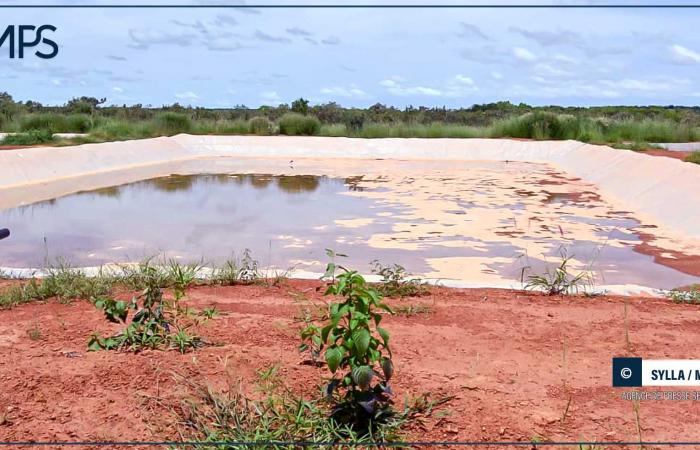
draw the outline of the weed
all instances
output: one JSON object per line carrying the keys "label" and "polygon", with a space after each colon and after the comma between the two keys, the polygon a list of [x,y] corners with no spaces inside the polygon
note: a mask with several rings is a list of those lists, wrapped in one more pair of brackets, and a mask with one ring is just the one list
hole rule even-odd
{"label": "weed", "polygon": [[694,288],[689,290],[683,290],[675,289],[668,292],[666,294],[671,300],[677,303],[700,304],[700,289]]}
{"label": "weed", "polygon": [[197,264],[191,264],[183,265],[174,260],[170,260],[168,266],[168,271],[166,276],[173,287],[173,292],[176,302],[182,299],[185,295],[186,289],[195,282],[201,266]]}
{"label": "weed", "polygon": [[567,257],[566,252],[562,250],[561,257],[562,259],[560,263],[553,271],[547,266],[543,275],[530,275],[524,289],[538,290],[542,291],[549,295],[559,295],[574,294],[578,292],[583,281],[588,272],[582,272],[574,276],[569,274],[567,266],[572,257]]}
{"label": "weed", "polygon": [[379,261],[375,260],[371,262],[372,268],[372,273],[376,274],[382,277],[382,281],[376,287],[382,295],[389,297],[400,297],[419,296],[427,294],[429,291],[425,284],[418,279],[407,279],[407,274],[405,268],[398,264],[382,265]]}
{"label": "weed", "polygon": [[429,314],[433,312],[432,307],[425,305],[401,305],[394,309],[396,315],[401,315],[409,317],[416,315],[423,314]]}
{"label": "weed", "polygon": [[35,323],[33,327],[28,330],[27,329],[27,334],[30,339],[30,340],[35,341],[41,340],[43,336],[40,328],[38,324],[39,323]]}
{"label": "weed", "polygon": [[[359,273],[329,262],[326,271],[325,279],[331,280],[324,294],[340,297],[341,301],[329,303],[329,321],[322,326],[310,324],[301,331],[301,351],[309,349],[319,353],[324,351],[324,357],[332,376],[325,389],[327,398],[336,403],[331,417],[339,423],[350,425],[355,430],[365,433],[371,432],[377,424],[387,420],[393,413],[390,406],[389,397],[391,390],[389,383],[393,373],[388,331],[379,326],[383,316],[377,310],[394,313],[382,300],[381,294],[369,285]],[[329,256],[338,256],[330,250]],[[378,382],[372,385],[375,376]],[[336,276],[337,269],[342,272]]]}
{"label": "weed", "polygon": [[97,308],[103,311],[107,320],[114,323],[124,323],[126,320],[128,315],[129,309],[135,309],[137,305],[133,299],[130,303],[104,296],[94,299],[94,303]]}
{"label": "weed", "polygon": [[250,250],[246,249],[240,259],[233,258],[228,260],[219,268],[215,269],[212,279],[213,284],[227,285],[244,284],[251,284],[263,278],[258,267],[258,262],[253,258]]}
{"label": "weed", "polygon": [[[173,324],[172,314],[167,311],[163,296],[163,274],[161,270],[151,266],[147,266],[139,271],[140,281],[144,283],[145,287],[142,293],[132,299],[127,311],[132,308],[138,310],[133,316],[130,323],[121,333],[108,337],[103,337],[98,333],[93,333],[88,343],[89,351],[106,350],[125,350],[138,351],[145,348],[150,348],[154,349],[163,347],[174,348],[184,353],[187,349],[200,347],[205,344],[199,337],[188,335],[183,329],[179,329],[177,333],[170,333]],[[107,316],[125,323],[127,316],[120,316],[122,309],[110,308],[111,314]],[[105,306],[109,305],[116,306],[110,302],[104,302]]]}
{"label": "weed", "polygon": [[208,307],[203,309],[200,313],[202,316],[209,320],[213,319],[219,316],[220,316],[220,314],[216,309],[216,307]]}

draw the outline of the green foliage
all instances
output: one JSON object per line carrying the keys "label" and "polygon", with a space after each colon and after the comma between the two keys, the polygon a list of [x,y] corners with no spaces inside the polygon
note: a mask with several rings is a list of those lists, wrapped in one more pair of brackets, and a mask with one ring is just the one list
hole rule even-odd
{"label": "green foliage", "polygon": [[201,266],[197,264],[189,264],[183,265],[174,260],[169,260],[168,271],[166,276],[170,285],[172,285],[175,300],[178,301],[185,296],[186,289],[196,281],[198,272],[201,268]]}
{"label": "green foliage", "polygon": [[273,124],[265,117],[261,116],[257,116],[249,120],[248,125],[250,134],[259,135],[268,135],[272,134],[273,130]]}
{"label": "green foliage", "polygon": [[225,285],[246,284],[251,284],[259,281],[263,277],[258,267],[258,262],[252,256],[250,249],[245,249],[241,258],[233,258],[228,260],[220,267],[215,270],[212,277],[212,282],[215,284]]}
{"label": "green foliage", "polygon": [[371,262],[372,268],[372,273],[376,274],[382,277],[382,281],[376,286],[381,294],[387,297],[408,297],[425,295],[429,292],[428,287],[417,278],[407,279],[407,274],[405,268],[399,264],[387,265],[382,265],[377,259]]}
{"label": "green foliage", "polygon": [[395,315],[405,316],[409,317],[421,314],[428,314],[433,312],[430,306],[424,305],[402,305],[395,308]]}
{"label": "green foliage", "polygon": [[54,141],[53,134],[51,131],[45,130],[33,130],[27,132],[4,136],[6,137],[0,141],[0,145],[35,145],[48,143]]}
{"label": "green foliage", "polygon": [[697,286],[687,290],[675,289],[668,292],[667,295],[670,299],[677,303],[700,304],[700,290]]}
{"label": "green foliage", "polygon": [[[124,330],[115,335],[104,337],[98,333],[93,333],[88,343],[89,351],[108,350],[118,350],[139,351],[145,348],[155,349],[164,347],[176,349],[182,353],[205,344],[198,336],[190,336],[181,328],[175,333],[171,333],[171,328],[176,325],[164,299],[162,287],[164,280],[162,271],[152,266],[145,266],[140,272],[145,287],[141,294],[132,298],[131,302],[123,308],[117,306],[118,302],[101,302],[107,318],[126,323],[129,308],[137,310]],[[121,314],[125,309],[127,314]]]}
{"label": "green foliage", "polygon": [[20,130],[25,131],[39,130],[48,131],[52,133],[84,133],[89,131],[92,127],[92,121],[89,116],[82,114],[71,114],[67,115],[55,113],[43,113],[39,114],[30,114],[24,117],[20,123]]}
{"label": "green foliage", "polygon": [[299,99],[293,101],[291,105],[291,111],[295,113],[298,113],[304,115],[308,114],[309,110],[309,101],[303,98],[299,98]]}
{"label": "green foliage", "polygon": [[210,320],[219,316],[221,314],[217,311],[216,307],[208,307],[203,309],[200,313],[205,318]]}
{"label": "green foliage", "polygon": [[[180,432],[188,440],[200,442],[226,441],[231,442],[338,442],[338,448],[363,448],[371,442],[400,442],[402,428],[407,425],[415,414],[430,415],[430,410],[411,409],[413,402],[407,404],[406,409],[377,425],[371,433],[359,432],[348,425],[329,418],[325,403],[322,399],[310,401],[296,396],[278,383],[271,382],[275,374],[267,370],[261,377],[265,376],[265,386],[259,390],[267,394],[259,399],[251,399],[244,394],[241,389],[234,386],[221,390],[215,390],[210,386],[182,379],[187,388],[187,396],[175,410],[178,418],[177,422],[182,425]],[[290,449],[289,445],[268,444],[264,448],[277,450]],[[352,442],[356,445],[343,445],[342,442]]]}
{"label": "green foliage", "polygon": [[532,275],[528,277],[528,281],[525,286],[525,289],[538,290],[550,295],[577,294],[581,286],[588,274],[584,271],[574,276],[569,273],[567,266],[572,257],[568,257],[562,250],[561,261],[552,271],[548,265],[543,275]]}
{"label": "green foliage", "polygon": [[[371,430],[375,423],[385,421],[392,413],[389,406],[390,382],[393,372],[388,331],[380,326],[382,315],[377,310],[393,313],[390,307],[382,302],[382,295],[369,285],[359,273],[337,265],[332,260],[327,266],[325,278],[331,280],[324,295],[336,296],[340,301],[330,303],[327,322],[322,325],[309,324],[301,332],[302,343],[300,351],[311,349],[314,355],[322,353],[332,376],[326,387],[326,395],[337,402],[331,417],[339,423],[348,424],[355,430]],[[332,251],[328,251],[330,257],[337,256]],[[337,269],[342,272],[336,276]]]}
{"label": "green foliage", "polygon": [[193,127],[191,119],[186,114],[171,112],[164,112],[155,116],[154,121],[155,130],[159,134],[168,135],[172,135],[180,133],[188,133]]}
{"label": "green foliage", "polygon": [[694,163],[696,164],[700,164],[700,151],[695,151],[686,157],[684,161]]}
{"label": "green foliage", "polygon": [[307,136],[319,134],[321,127],[320,121],[316,118],[312,116],[306,116],[296,113],[287,113],[280,118],[279,123],[279,128],[280,134],[289,135],[307,135]]}
{"label": "green foliage", "polygon": [[104,296],[102,296],[95,299],[94,300],[95,307],[103,311],[108,321],[116,323],[125,323],[130,309],[135,309],[137,305],[134,301],[128,303],[121,300],[116,300],[112,298]]}

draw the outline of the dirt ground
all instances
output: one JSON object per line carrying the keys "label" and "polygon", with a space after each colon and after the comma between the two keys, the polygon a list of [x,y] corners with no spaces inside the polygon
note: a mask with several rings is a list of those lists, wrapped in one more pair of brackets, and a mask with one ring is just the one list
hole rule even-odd
{"label": "dirt ground", "polygon": [[[639,441],[637,421],[632,402],[621,398],[623,390],[611,388],[611,357],[633,355],[659,359],[700,359],[700,347],[688,344],[700,342],[700,317],[697,306],[675,304],[662,299],[623,297],[549,297],[538,294],[504,290],[435,288],[425,297],[389,300],[395,306],[426,306],[430,312],[386,318],[383,324],[391,332],[396,372],[393,388],[398,406],[405,397],[430,393],[433,399],[448,395],[455,398],[410,428],[408,438],[424,441],[505,441],[554,440]],[[118,329],[85,300],[63,305],[56,300],[23,305],[0,313],[0,441],[53,440],[149,440],[178,437],[162,405],[177,402],[183,387],[173,374],[221,387],[234,378],[243,380],[244,389],[254,391],[258,370],[278,364],[283,383],[310,399],[320,394],[317,388],[327,369],[303,363],[307,358],[298,352],[298,315],[308,299],[320,300],[317,281],[290,280],[279,286],[194,287],[188,293],[186,304],[195,308],[215,306],[222,315],[202,325],[198,333],[216,344],[184,355],[171,351],[145,351],[141,353],[87,352],[86,343],[93,330],[109,333]],[[692,401],[641,401],[638,415],[644,441],[697,440],[700,410]]]}

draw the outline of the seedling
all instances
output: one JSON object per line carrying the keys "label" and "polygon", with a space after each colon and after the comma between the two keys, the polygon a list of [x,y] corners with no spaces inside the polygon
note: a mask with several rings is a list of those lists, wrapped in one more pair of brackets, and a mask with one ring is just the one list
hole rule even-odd
{"label": "seedling", "polygon": [[377,259],[371,262],[372,268],[372,273],[377,274],[382,277],[382,281],[378,284],[377,288],[384,296],[391,297],[401,297],[418,296],[428,294],[428,288],[417,278],[407,279],[407,273],[404,267],[398,264],[386,265],[382,265]]}
{"label": "seedling", "polygon": [[[385,420],[392,415],[389,400],[391,389],[389,385],[394,370],[389,344],[390,334],[380,326],[382,316],[378,310],[393,314],[391,308],[383,302],[381,294],[367,283],[359,273],[337,265],[333,260],[328,263],[324,278],[330,281],[324,294],[340,297],[340,302],[330,302],[328,322],[321,326],[310,324],[301,331],[302,344],[300,351],[310,349],[323,355],[332,376],[325,388],[326,397],[336,404],[330,416],[339,423],[347,424],[356,430],[370,431],[377,423]],[[339,255],[329,250],[331,258]]]}

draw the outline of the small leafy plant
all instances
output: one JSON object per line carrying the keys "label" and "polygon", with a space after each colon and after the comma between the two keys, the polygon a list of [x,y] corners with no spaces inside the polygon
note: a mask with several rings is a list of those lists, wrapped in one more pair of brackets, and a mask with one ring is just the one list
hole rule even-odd
{"label": "small leafy plant", "polygon": [[[318,354],[322,352],[332,376],[325,389],[326,396],[336,404],[330,416],[339,423],[346,424],[356,430],[371,431],[374,426],[392,415],[389,396],[391,392],[389,384],[393,374],[393,365],[389,343],[390,333],[380,326],[382,315],[378,310],[393,314],[391,308],[383,302],[381,294],[367,283],[359,273],[329,262],[324,278],[330,281],[324,294],[337,296],[341,301],[329,303],[328,322],[322,325],[309,324],[301,332],[302,343],[300,351],[311,349]],[[340,256],[328,250],[329,257]]]}
{"label": "small leafy plant", "polygon": [[574,276],[570,274],[567,266],[572,257],[568,257],[562,250],[562,259],[559,265],[552,271],[548,266],[545,270],[545,273],[541,275],[532,275],[528,277],[528,281],[525,286],[525,289],[541,291],[549,295],[557,295],[574,294],[578,292],[587,274],[585,271]]}
{"label": "small leafy plant", "polygon": [[262,278],[258,265],[258,261],[253,258],[250,250],[246,248],[241,259],[230,259],[225,262],[223,266],[215,270],[212,280],[216,284],[224,285],[247,284],[251,284],[256,282]]}
{"label": "small leafy plant", "polygon": [[376,274],[382,277],[382,281],[378,284],[377,288],[384,296],[391,297],[408,297],[424,295],[428,293],[427,287],[418,278],[407,279],[407,273],[404,267],[398,264],[386,265],[381,264],[378,260],[371,261],[372,269],[372,273]]}
{"label": "small leafy plant", "polygon": [[142,270],[143,280],[145,287],[141,294],[133,298],[129,304],[122,302],[104,298],[97,301],[96,306],[103,310],[108,320],[119,323],[126,323],[129,309],[137,309],[130,322],[122,332],[109,337],[103,337],[98,333],[93,333],[88,343],[89,351],[108,350],[123,350],[138,351],[145,348],[153,349],[163,347],[174,348],[183,353],[189,349],[201,347],[204,343],[199,337],[188,335],[183,329],[179,329],[177,333],[170,333],[173,325],[172,314],[166,309],[167,305],[164,300],[162,287],[163,281],[161,272],[156,267],[149,267]]}
{"label": "small leafy plant", "polygon": [[668,292],[667,295],[671,300],[677,303],[700,304],[700,289],[694,287],[688,290],[674,289]]}

